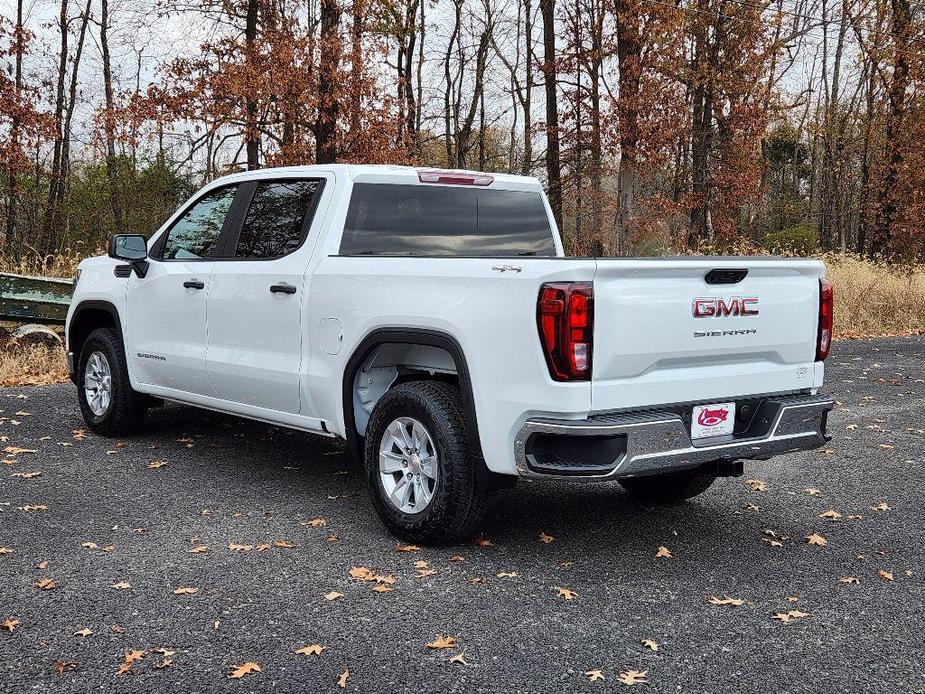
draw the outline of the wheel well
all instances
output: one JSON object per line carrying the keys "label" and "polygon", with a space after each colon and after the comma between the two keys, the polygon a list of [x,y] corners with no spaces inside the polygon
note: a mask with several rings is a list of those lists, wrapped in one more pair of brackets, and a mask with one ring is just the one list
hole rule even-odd
{"label": "wheel well", "polygon": [[[73,353],[75,362],[75,372],[83,344],[92,331],[102,327],[113,328],[121,336],[121,326],[118,320],[118,314],[112,305],[104,302],[86,302],[77,308],[70,322],[67,337],[68,350]],[[76,374],[71,376],[76,379]]]}
{"label": "wheel well", "polygon": [[351,453],[358,460],[362,459],[361,444],[368,418],[380,397],[392,387],[400,383],[421,379],[442,380],[456,383],[460,389],[471,442],[480,443],[468,369],[462,349],[454,338],[442,332],[416,329],[383,329],[366,337],[357,348],[348,362],[343,377],[343,402],[346,440]]}

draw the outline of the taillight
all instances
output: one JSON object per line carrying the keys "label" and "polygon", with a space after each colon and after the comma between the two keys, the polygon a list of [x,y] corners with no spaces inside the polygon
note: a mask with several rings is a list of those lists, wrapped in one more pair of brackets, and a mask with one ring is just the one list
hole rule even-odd
{"label": "taillight", "polygon": [[593,326],[593,288],[591,283],[582,282],[544,283],[540,289],[537,306],[537,320],[540,339],[551,377],[558,381],[590,380],[592,368]]}
{"label": "taillight", "polygon": [[833,300],[833,286],[827,279],[820,279],[820,293],[818,323],[818,331],[816,361],[823,361],[828,355],[830,350],[832,338],[834,305]]}

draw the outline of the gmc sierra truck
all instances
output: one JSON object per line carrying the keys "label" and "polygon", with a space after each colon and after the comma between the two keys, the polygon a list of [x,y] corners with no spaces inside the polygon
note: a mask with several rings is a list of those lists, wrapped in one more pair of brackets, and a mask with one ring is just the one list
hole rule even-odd
{"label": "gmc sierra truck", "polygon": [[742,461],[815,448],[827,442],[826,419],[834,401],[819,394],[832,335],[833,291],[820,261],[765,257],[567,258],[540,181],[530,177],[387,166],[315,165],[234,174],[209,183],[150,236],[116,235],[106,256],[85,259],[78,270],[65,330],[80,407],[89,428],[106,437],[137,432],[147,410],[165,399],[345,440],[350,453],[363,462],[374,507],[391,533],[412,542],[441,543],[462,540],[477,530],[490,493],[521,478],[618,482],[632,495],[649,501],[674,502],[701,494],[717,477],[742,474]]}

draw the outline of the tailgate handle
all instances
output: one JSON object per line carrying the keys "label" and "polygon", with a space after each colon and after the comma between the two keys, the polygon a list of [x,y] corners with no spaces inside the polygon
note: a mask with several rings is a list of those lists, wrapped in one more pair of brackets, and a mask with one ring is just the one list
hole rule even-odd
{"label": "tailgate handle", "polygon": [[712,285],[721,284],[735,284],[743,280],[748,273],[748,269],[714,269],[706,274],[705,279],[707,283]]}

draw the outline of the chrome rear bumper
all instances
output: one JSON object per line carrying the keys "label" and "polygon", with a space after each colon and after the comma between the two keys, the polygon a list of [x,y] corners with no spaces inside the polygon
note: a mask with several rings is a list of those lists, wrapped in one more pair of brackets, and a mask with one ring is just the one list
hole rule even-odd
{"label": "chrome rear bumper", "polygon": [[693,468],[710,462],[749,459],[766,459],[772,456],[820,447],[832,438],[826,434],[826,416],[835,403],[825,396],[798,395],[762,398],[746,429],[736,434],[693,442],[690,437],[688,426],[677,411],[653,411],[599,415],[577,421],[546,419],[529,419],[520,429],[515,440],[515,456],[518,473],[527,477],[595,480],[645,476]]}

